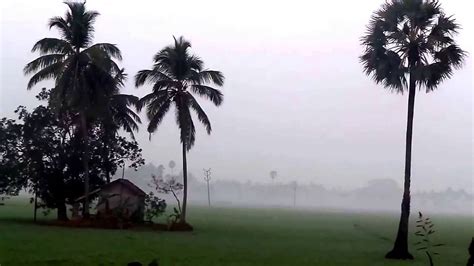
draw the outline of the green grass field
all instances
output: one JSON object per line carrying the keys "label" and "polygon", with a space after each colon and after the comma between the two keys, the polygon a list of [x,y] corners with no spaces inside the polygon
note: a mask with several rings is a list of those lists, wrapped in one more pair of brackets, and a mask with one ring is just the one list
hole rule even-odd
{"label": "green grass field", "polygon": [[[308,211],[214,208],[190,207],[189,220],[196,228],[193,233],[126,230],[75,229],[31,224],[31,206],[16,202],[7,202],[6,206],[0,206],[0,266],[33,265],[124,265],[131,261],[137,260],[148,263],[154,258],[159,258],[161,266],[198,266],[251,265],[255,266],[270,265],[302,266],[311,265],[327,266],[332,265],[428,265],[425,256],[412,248],[416,260],[405,262],[384,260],[383,256],[391,248],[398,218],[397,214],[367,214],[324,211]],[[467,247],[474,232],[473,217],[456,217],[432,215],[437,230],[435,240],[447,245],[438,249],[441,255],[436,258],[436,265],[452,266],[465,264],[467,260]],[[411,235],[410,243],[414,243],[416,239]]]}

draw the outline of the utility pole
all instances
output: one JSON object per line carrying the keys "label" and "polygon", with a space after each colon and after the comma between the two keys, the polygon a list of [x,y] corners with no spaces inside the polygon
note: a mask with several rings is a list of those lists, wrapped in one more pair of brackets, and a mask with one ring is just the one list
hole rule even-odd
{"label": "utility pole", "polygon": [[211,206],[210,193],[210,187],[209,183],[211,179],[211,168],[207,169],[203,169],[204,173],[204,179],[207,183],[208,200],[208,204],[209,208]]}
{"label": "utility pole", "polygon": [[293,181],[293,193],[294,191],[293,198],[293,207],[296,207],[296,196],[297,186],[297,182],[295,181]]}

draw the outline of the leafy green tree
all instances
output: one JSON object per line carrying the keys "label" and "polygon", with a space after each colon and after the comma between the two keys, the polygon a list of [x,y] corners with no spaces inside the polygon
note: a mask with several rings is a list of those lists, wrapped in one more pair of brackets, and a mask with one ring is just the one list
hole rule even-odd
{"label": "leafy green tree", "polygon": [[[30,113],[23,107],[18,107],[17,112],[21,121],[21,131],[15,131],[21,141],[16,158],[20,158],[20,163],[14,164],[15,168],[23,167],[15,180],[28,180],[28,183],[22,182],[22,188],[29,184],[30,191],[34,193],[40,200],[39,207],[57,210],[58,220],[67,220],[67,214],[66,203],[73,204],[76,199],[84,194],[84,177],[81,163],[83,150],[81,134],[74,125],[74,116],[66,113],[57,114],[51,107],[39,105]],[[141,150],[136,141],[130,141],[123,137],[116,135],[107,142],[107,157],[102,154],[105,144],[102,138],[102,127],[97,123],[88,131],[91,150],[89,161],[91,168],[89,177],[91,189],[98,188],[107,181],[108,170],[114,174],[118,167],[124,165],[126,160],[130,162],[130,167],[136,168],[144,164],[141,154]],[[105,162],[109,163],[110,169],[104,169]]]}
{"label": "leafy green tree", "polygon": [[27,181],[24,177],[25,165],[22,155],[24,152],[23,138],[22,137],[23,125],[16,123],[16,121],[12,119],[2,118],[0,121],[0,195],[16,195],[25,186]]}
{"label": "leafy green tree", "polygon": [[121,71],[113,59],[121,60],[121,52],[115,45],[108,43],[102,43],[92,44],[94,29],[93,25],[99,13],[95,11],[86,10],[85,3],[73,2],[64,2],[69,7],[64,17],[54,17],[50,19],[49,24],[50,28],[57,28],[62,38],[45,38],[37,42],[33,47],[32,52],[39,51],[40,57],[27,64],[24,70],[25,74],[34,73],[27,86],[29,90],[40,81],[51,79],[55,80],[55,86],[52,92],[52,101],[60,112],[66,109],[77,113],[83,140],[84,151],[82,160],[83,164],[85,199],[84,215],[88,215],[89,207],[89,155],[90,151],[89,146],[88,132],[89,120],[104,112],[107,105],[108,98],[115,87],[110,87],[114,82],[114,77]]}
{"label": "leafy green tree", "polygon": [[393,249],[387,254],[385,258],[398,259],[413,259],[408,249],[408,231],[410,207],[411,158],[412,148],[412,135],[416,88],[423,89],[428,93],[434,90],[445,80],[451,77],[454,70],[461,67],[465,53],[455,42],[453,36],[458,32],[459,26],[452,16],[447,16],[442,10],[438,1],[416,0],[388,0],[373,16],[368,27],[367,33],[361,40],[366,49],[360,59],[365,69],[365,73],[373,78],[375,82],[382,85],[392,91],[399,93],[408,92],[408,102],[405,163],[404,190],[401,208],[401,214],[397,237]]}
{"label": "leafy green tree", "polygon": [[148,82],[153,85],[152,92],[141,98],[138,104],[138,111],[145,105],[147,109],[146,113],[149,120],[147,129],[151,138],[151,133],[155,132],[157,128],[172,105],[175,107],[176,121],[180,130],[180,138],[182,145],[183,169],[183,182],[184,188],[182,206],[182,212],[180,218],[180,222],[185,223],[186,219],[187,193],[188,184],[187,179],[187,162],[186,158],[187,152],[193,147],[195,140],[195,128],[191,114],[191,109],[195,112],[199,120],[205,127],[208,134],[211,134],[211,124],[209,119],[206,114],[197,101],[193,93],[208,99],[216,106],[222,105],[223,99],[223,95],[219,90],[206,85],[212,83],[218,86],[222,86],[224,82],[224,77],[222,73],[218,71],[204,69],[202,60],[197,56],[190,54],[189,49],[191,46],[190,42],[181,37],[177,39],[174,37],[174,45],[165,47],[154,56],[154,63],[153,68],[139,71],[135,77],[135,84],[137,88]]}

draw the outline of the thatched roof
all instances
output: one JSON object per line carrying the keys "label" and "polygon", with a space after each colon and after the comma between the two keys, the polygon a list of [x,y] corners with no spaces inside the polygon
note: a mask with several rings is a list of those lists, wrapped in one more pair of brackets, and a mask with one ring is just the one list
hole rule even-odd
{"label": "thatched roof", "polygon": [[[138,196],[143,197],[147,194],[145,192],[130,181],[126,179],[118,179],[106,184],[100,188],[94,190],[89,193],[89,197],[94,195],[104,190],[110,189],[114,187],[119,185],[123,186],[127,188],[131,191]],[[85,194],[74,201],[76,202],[80,201],[85,198]]]}

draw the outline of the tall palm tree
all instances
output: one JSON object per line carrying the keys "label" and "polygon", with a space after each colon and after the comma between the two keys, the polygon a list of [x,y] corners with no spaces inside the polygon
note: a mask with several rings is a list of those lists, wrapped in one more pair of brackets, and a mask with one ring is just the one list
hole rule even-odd
{"label": "tall palm tree", "polygon": [[153,89],[151,93],[143,97],[138,104],[138,111],[146,104],[149,123],[147,128],[151,138],[151,133],[155,132],[157,128],[172,105],[175,107],[176,121],[180,130],[180,138],[182,145],[183,167],[183,181],[184,189],[183,193],[182,210],[180,221],[185,224],[186,218],[187,192],[187,163],[186,154],[192,147],[195,141],[195,127],[191,115],[191,109],[195,112],[199,120],[205,127],[208,134],[211,134],[211,124],[206,114],[197,101],[193,94],[196,94],[209,100],[216,106],[222,105],[223,99],[223,95],[219,90],[206,85],[212,83],[218,86],[222,86],[224,82],[224,77],[222,73],[218,71],[208,70],[203,69],[203,61],[198,57],[189,53],[190,42],[181,37],[177,39],[173,37],[174,39],[174,45],[165,47],[154,56],[154,63],[153,68],[139,71],[135,77],[135,83],[136,87],[142,86],[146,82],[153,84]]}
{"label": "tall palm tree", "polygon": [[55,86],[52,92],[52,101],[59,109],[66,108],[77,113],[79,117],[79,127],[83,136],[84,148],[83,156],[84,178],[84,191],[85,195],[84,206],[84,215],[88,217],[89,211],[89,155],[88,120],[103,112],[103,107],[110,93],[106,84],[112,84],[115,74],[121,71],[113,59],[121,60],[121,52],[114,44],[104,43],[92,44],[94,29],[93,25],[99,13],[95,11],[86,10],[85,3],[71,2],[64,2],[69,7],[64,17],[54,17],[50,19],[49,24],[50,28],[57,28],[62,38],[45,38],[38,41],[32,48],[32,52],[39,51],[40,57],[27,64],[24,69],[25,74],[34,73],[29,82],[27,88],[30,89],[40,81],[51,79],[55,80]]}
{"label": "tall palm tree", "polygon": [[398,259],[413,259],[408,249],[408,232],[410,205],[411,159],[413,122],[416,88],[423,89],[428,93],[434,90],[445,80],[451,77],[454,70],[461,67],[465,53],[453,40],[453,36],[458,32],[459,26],[453,17],[445,14],[437,1],[417,0],[389,0],[372,17],[366,34],[362,39],[362,43],[365,47],[365,51],[360,58],[366,74],[372,77],[376,83],[380,83],[391,91],[402,93],[408,90],[408,104],[406,138],[404,189],[401,207],[401,214],[396,241],[392,250],[387,254],[385,258]]}

